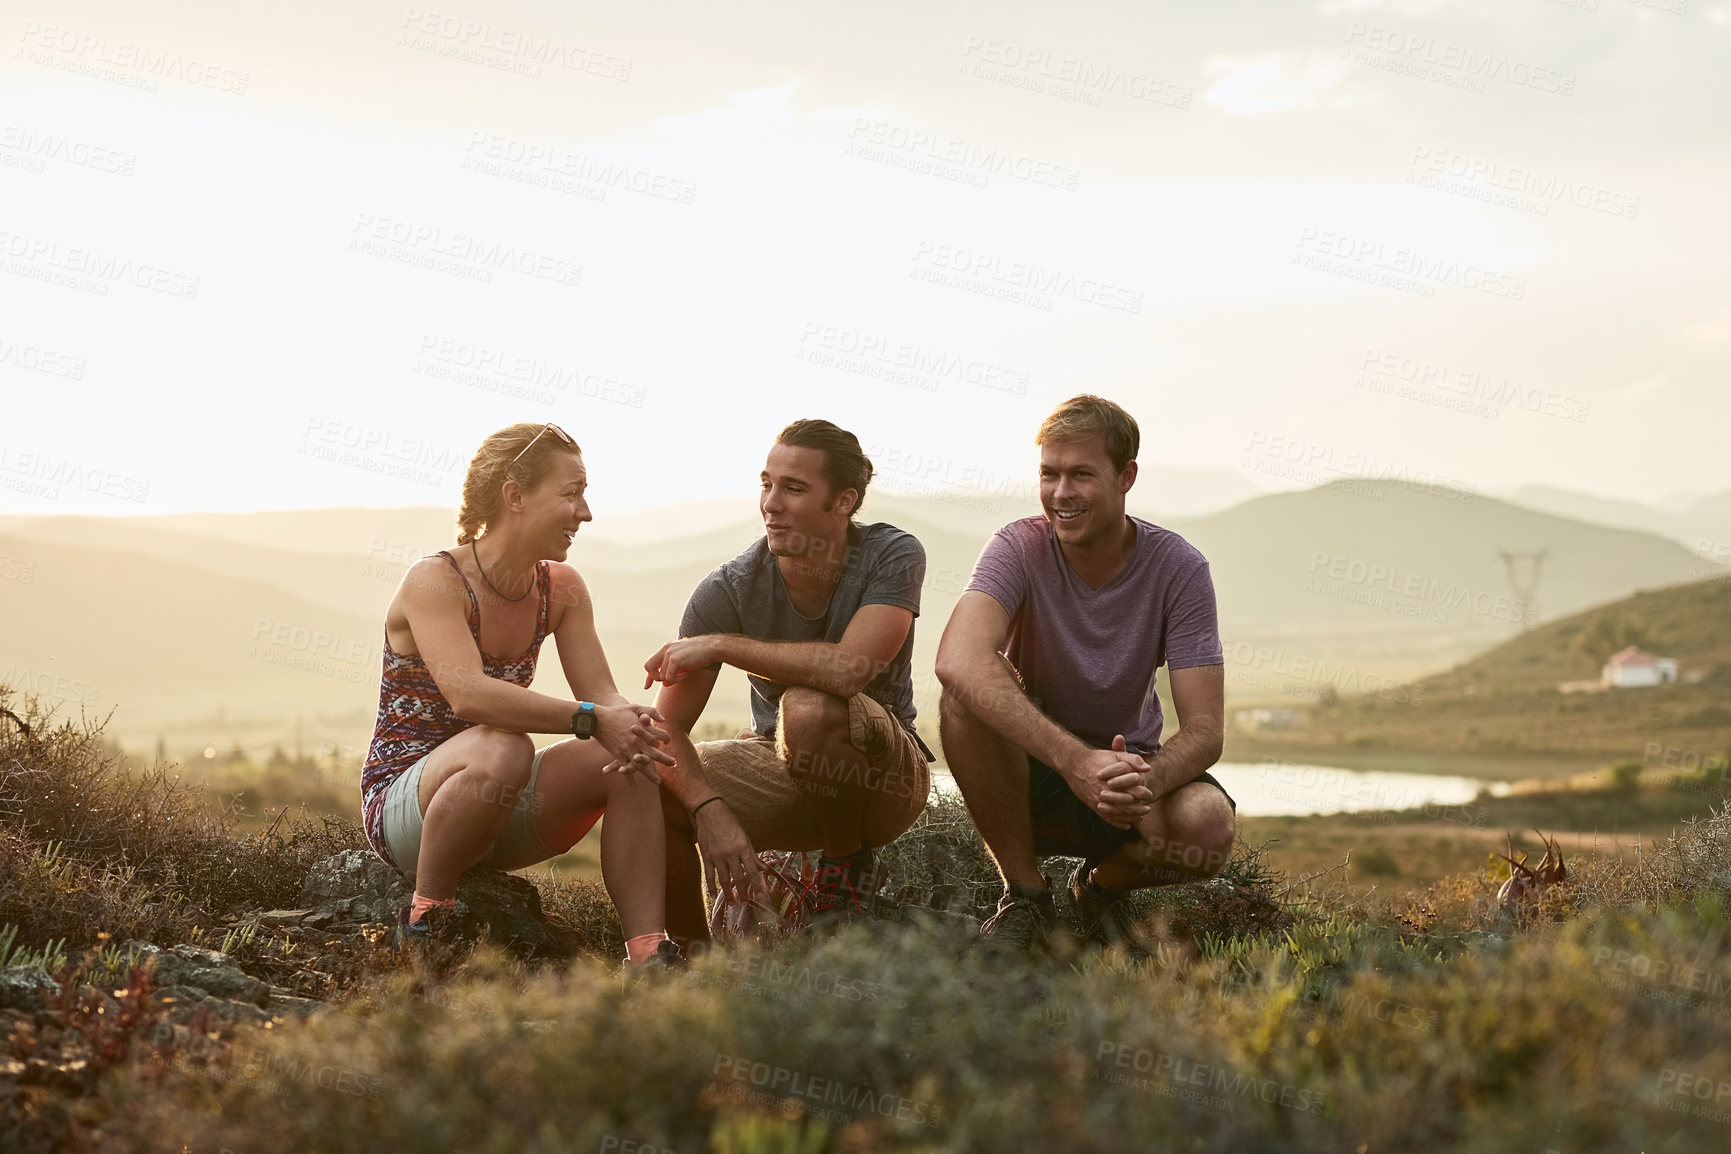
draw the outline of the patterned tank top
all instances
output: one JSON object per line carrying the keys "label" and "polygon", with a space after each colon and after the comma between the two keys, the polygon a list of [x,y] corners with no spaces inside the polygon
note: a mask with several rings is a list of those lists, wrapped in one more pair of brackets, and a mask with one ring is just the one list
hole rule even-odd
{"label": "patterned tank top", "polygon": [[[379,708],[361,782],[363,830],[369,845],[379,857],[396,867],[383,838],[384,796],[391,782],[437,746],[476,723],[457,716],[435,683],[420,654],[399,654],[391,648],[387,631],[383,649]],[[439,552],[461,577],[468,597],[467,623],[481,655],[485,675],[528,688],[534,676],[540,646],[547,635],[550,580],[549,562],[537,561],[535,583],[540,595],[535,638],[524,652],[510,659],[493,657],[480,646],[480,611],[473,591],[456,560],[447,550]]]}

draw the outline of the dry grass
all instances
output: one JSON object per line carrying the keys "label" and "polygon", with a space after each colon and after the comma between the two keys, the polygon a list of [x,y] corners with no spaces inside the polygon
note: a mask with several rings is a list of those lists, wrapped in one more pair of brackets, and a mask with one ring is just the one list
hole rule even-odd
{"label": "dry grass", "polygon": [[237,840],[225,818],[212,812],[201,794],[164,765],[129,773],[123,753],[102,738],[101,723],[86,719],[76,723],[42,710],[34,697],[21,701],[10,689],[0,687],[0,749],[0,922],[13,925],[24,943],[64,938],[74,943],[91,942],[101,930],[118,936],[178,941],[196,925],[208,925],[229,911],[294,904],[308,867],[340,849],[361,845],[359,826],[336,819],[285,816],[272,831]]}
{"label": "dry grass", "polygon": [[[1362,901],[1335,871],[1293,880],[1270,867],[1260,847],[1239,846],[1224,883],[1139,894],[1145,948],[1081,954],[1059,964],[988,960],[970,950],[968,929],[942,919],[890,921],[702,958],[690,973],[626,988],[612,966],[622,949],[610,904],[595,882],[538,878],[546,910],[578,931],[595,958],[533,971],[483,946],[444,984],[366,961],[342,972],[339,1009],[272,1028],[143,1029],[84,986],[39,1027],[77,1033],[103,1066],[63,1093],[44,1149],[299,1151],[622,1150],[627,1140],[680,1151],[1057,1150],[1188,1149],[1201,1151],[1722,1149],[1730,1129],[1678,1086],[1731,1084],[1723,1027],[1731,1017],[1731,812],[1716,809],[1633,856],[1571,856],[1569,881],[1517,914],[1497,906],[1492,874],[1455,875],[1401,900]],[[129,776],[90,728],[33,724],[0,737],[0,884],[24,946],[93,939],[97,926],[209,927],[212,914],[296,895],[307,864],[356,840],[353,828],[325,826],[238,840],[160,771]],[[999,882],[960,805],[942,798],[883,856],[887,905],[988,913]]]}

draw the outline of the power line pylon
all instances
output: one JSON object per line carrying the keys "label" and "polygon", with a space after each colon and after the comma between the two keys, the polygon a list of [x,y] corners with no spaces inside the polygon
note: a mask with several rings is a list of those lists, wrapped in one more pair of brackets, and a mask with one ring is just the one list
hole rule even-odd
{"label": "power line pylon", "polygon": [[[1519,620],[1521,631],[1529,629],[1537,622],[1539,614],[1537,595],[1542,565],[1548,554],[1548,548],[1530,552],[1513,552],[1499,549],[1498,553],[1505,565],[1510,586],[1522,608],[1522,613]],[[1520,564],[1523,560],[1529,563],[1524,579]]]}

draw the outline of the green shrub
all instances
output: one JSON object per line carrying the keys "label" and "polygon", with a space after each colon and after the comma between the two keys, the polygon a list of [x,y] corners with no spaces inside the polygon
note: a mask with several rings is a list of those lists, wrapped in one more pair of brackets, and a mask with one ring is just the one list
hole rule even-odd
{"label": "green shrub", "polygon": [[1363,875],[1374,877],[1398,877],[1401,872],[1399,864],[1392,854],[1386,847],[1378,845],[1356,852],[1351,862]]}
{"label": "green shrub", "polygon": [[[940,928],[854,927],[829,940],[706,956],[686,975],[627,988],[598,964],[527,977],[485,950],[446,987],[418,994],[406,978],[378,986],[373,1002],[234,1041],[204,1063],[178,1062],[157,1083],[140,1072],[110,1080],[90,1116],[127,1149],[285,1151],[600,1150],[609,1134],[681,1151],[728,1149],[1113,1151],[1174,1148],[1204,1151],[1373,1150],[1716,1149],[1724,1124],[1671,1110],[1678,1071],[1713,1084],[1731,1077],[1721,1018],[1731,997],[1731,919],[1715,894],[1647,909],[1597,910],[1537,933],[1483,936],[1442,949],[1363,919],[1342,916],[1213,944],[1200,954],[1136,959],[1114,950],[1066,965],[987,962]],[[1703,975],[1686,999],[1665,978],[1631,976],[1640,958],[1689,959]]]}
{"label": "green shrub", "polygon": [[1614,764],[1610,771],[1614,787],[1622,790],[1631,791],[1637,788],[1640,777],[1645,767],[1641,759],[1625,759]]}

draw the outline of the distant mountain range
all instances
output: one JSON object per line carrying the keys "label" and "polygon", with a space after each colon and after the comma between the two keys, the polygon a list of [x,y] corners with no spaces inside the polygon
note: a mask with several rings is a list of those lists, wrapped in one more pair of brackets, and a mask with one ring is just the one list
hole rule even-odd
{"label": "distant mountain range", "polygon": [[[134,746],[166,733],[172,748],[288,740],[298,715],[307,741],[363,745],[376,707],[382,613],[408,563],[455,541],[453,510],[419,507],[104,518],[13,519],[0,533],[0,680],[103,709],[119,706],[110,730]],[[1664,535],[1592,523],[1475,494],[1351,480],[1310,490],[1258,496],[1205,516],[1179,517],[1157,512],[1159,491],[1137,489],[1131,510],[1178,532],[1208,555],[1218,594],[1233,702],[1312,700],[1325,684],[1346,693],[1443,669],[1514,636],[1535,613],[1542,622],[1631,594],[1727,572]],[[596,595],[598,628],[622,691],[641,695],[640,664],[675,628],[695,581],[760,535],[755,503],[747,498],[623,514],[584,528],[570,554]],[[915,496],[874,487],[861,519],[892,521],[922,538],[929,559],[923,611],[916,628],[916,700],[928,738],[935,730],[936,683],[931,674],[937,640],[985,539],[1005,522],[1039,512],[1031,491],[957,491]],[[744,677],[730,675],[720,684],[709,718],[735,724],[747,717]],[[566,693],[553,650],[547,650],[536,687]],[[1532,555],[1544,551],[1532,597],[1528,594]]]}
{"label": "distant mountain range", "polygon": [[1731,490],[1714,495],[1675,502],[1671,508],[1659,508],[1643,503],[1599,497],[1545,486],[1527,485],[1507,495],[1516,504],[1590,523],[1639,530],[1674,538],[1694,552],[1723,560],[1731,556]]}

